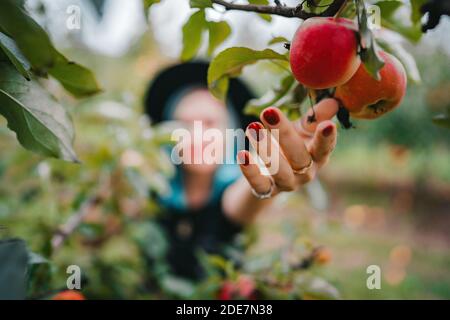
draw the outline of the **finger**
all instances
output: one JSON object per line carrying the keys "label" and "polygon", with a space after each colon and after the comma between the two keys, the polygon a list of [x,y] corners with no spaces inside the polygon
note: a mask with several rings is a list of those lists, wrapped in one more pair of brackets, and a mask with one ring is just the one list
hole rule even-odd
{"label": "finger", "polygon": [[270,177],[262,175],[258,166],[254,160],[249,152],[245,150],[239,151],[237,156],[241,171],[250,185],[257,193],[264,194],[268,192],[271,188],[271,184]]}
{"label": "finger", "polygon": [[272,137],[269,130],[265,129],[261,123],[257,122],[253,122],[247,127],[246,134],[251,144],[266,167],[278,188],[284,191],[292,191],[295,187],[295,177],[291,167],[285,157],[281,154],[279,146],[277,142]]}
{"label": "finger", "polygon": [[294,170],[300,170],[309,164],[311,160],[311,157],[305,145],[304,141],[297,132],[292,123],[279,109],[271,107],[264,110],[261,114],[261,121],[269,128],[272,135],[279,144],[284,155],[293,169]]}
{"label": "finger", "polygon": [[319,167],[323,165],[327,162],[329,156],[336,145],[337,133],[336,126],[331,120],[327,120],[322,122],[317,125],[316,131],[312,140],[308,146],[309,151],[314,161]]}
{"label": "finger", "polygon": [[[338,103],[335,99],[328,98],[321,101],[312,108],[300,119],[294,123],[294,125],[299,133],[303,136],[312,137],[319,123],[323,121],[332,119],[337,113],[339,108]],[[311,121],[312,118],[315,121]]]}
{"label": "finger", "polygon": [[313,180],[316,174],[318,168],[317,164],[314,163],[312,167],[309,169],[308,169],[306,173],[296,175],[297,177],[297,181],[302,185],[308,183]]}

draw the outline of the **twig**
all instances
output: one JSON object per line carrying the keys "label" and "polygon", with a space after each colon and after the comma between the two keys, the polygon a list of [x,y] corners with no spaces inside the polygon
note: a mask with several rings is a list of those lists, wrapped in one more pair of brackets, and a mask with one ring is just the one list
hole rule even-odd
{"label": "twig", "polygon": [[98,196],[93,196],[84,201],[77,212],[70,216],[66,223],[60,227],[51,240],[51,244],[54,251],[58,249],[64,242],[68,236],[72,234],[75,230],[81,223],[86,215],[89,213],[89,209],[98,202]]}
{"label": "twig", "polygon": [[344,0],[344,2],[335,14],[335,15],[333,16],[338,17],[341,15],[345,8],[348,1],[349,0]]}
{"label": "twig", "polygon": [[296,7],[263,5],[245,4],[239,4],[231,3],[227,1],[223,0],[212,0],[213,3],[223,6],[227,10],[237,10],[241,11],[254,12],[264,14],[269,14],[282,16],[291,18],[295,18],[306,19],[311,17],[320,16],[324,17],[329,16],[334,16],[341,8],[345,4],[346,0],[335,0],[322,12],[318,14],[317,13],[307,12],[303,10],[302,4]]}
{"label": "twig", "polygon": [[62,226],[58,228],[51,241],[53,251],[57,251],[64,242],[79,226],[83,221],[86,216],[90,211],[92,207],[99,204],[106,196],[109,191],[111,183],[110,178],[108,174],[103,173],[99,178],[98,188],[95,193],[95,194],[89,197],[80,205],[79,210],[73,213],[69,218]]}

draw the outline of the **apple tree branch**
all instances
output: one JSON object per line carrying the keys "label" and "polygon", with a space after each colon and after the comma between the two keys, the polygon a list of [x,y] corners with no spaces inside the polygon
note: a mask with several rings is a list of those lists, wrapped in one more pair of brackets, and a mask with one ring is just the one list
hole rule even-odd
{"label": "apple tree branch", "polygon": [[347,0],[335,0],[322,12],[318,14],[317,13],[307,12],[303,10],[303,5],[304,1],[299,5],[295,7],[291,7],[283,5],[281,5],[278,1],[275,6],[267,5],[245,4],[237,4],[224,0],[210,0],[215,4],[223,6],[227,10],[236,10],[241,11],[254,12],[262,14],[266,14],[277,15],[290,18],[295,18],[306,19],[311,17],[320,16],[326,17],[327,16],[333,16],[340,11],[341,8],[343,7]]}

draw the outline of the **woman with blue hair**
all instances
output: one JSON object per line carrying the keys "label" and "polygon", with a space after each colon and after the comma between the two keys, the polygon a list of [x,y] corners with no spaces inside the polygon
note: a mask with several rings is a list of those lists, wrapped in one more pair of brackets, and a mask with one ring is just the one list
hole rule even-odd
{"label": "woman with blue hair", "polygon": [[[154,123],[176,120],[183,132],[190,132],[190,139],[184,139],[176,145],[178,158],[174,159],[172,149],[172,160],[177,163],[175,176],[170,182],[170,192],[156,198],[166,212],[159,221],[169,240],[167,258],[172,274],[191,279],[200,279],[203,273],[197,252],[225,255],[225,248],[232,243],[234,237],[264,209],[270,205],[275,196],[281,192],[293,191],[313,179],[318,169],[326,163],[336,142],[336,126],[330,119],[338,112],[338,103],[332,99],[324,99],[314,107],[316,122],[309,121],[311,114],[291,123],[277,108],[266,108],[261,114],[260,121],[244,115],[242,111],[247,101],[253,97],[250,91],[240,79],[231,79],[226,103],[216,99],[208,92],[206,80],[208,65],[199,61],[172,66],[158,74],[150,86],[145,99],[146,112]],[[251,153],[240,146],[236,147],[232,141],[224,141],[229,129],[243,129],[255,153]],[[215,140],[194,133],[200,124],[202,132],[214,132]]]}

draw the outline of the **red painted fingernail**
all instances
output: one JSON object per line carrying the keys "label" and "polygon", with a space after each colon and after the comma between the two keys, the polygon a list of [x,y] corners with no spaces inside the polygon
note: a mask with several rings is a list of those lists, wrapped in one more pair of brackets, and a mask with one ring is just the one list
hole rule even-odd
{"label": "red painted fingernail", "polygon": [[262,130],[264,128],[261,123],[257,122],[252,122],[254,123],[250,123],[247,128],[249,131],[251,136],[257,141],[259,141],[263,139],[264,138],[264,134]]}
{"label": "red painted fingernail", "polygon": [[277,112],[274,108],[271,108],[264,111],[263,116],[264,120],[271,125],[276,125],[279,123],[280,119],[280,118]]}
{"label": "red painted fingernail", "polygon": [[323,129],[322,133],[324,137],[326,137],[330,136],[333,131],[333,127],[334,126],[330,125],[328,126],[324,129]]}
{"label": "red painted fingernail", "polygon": [[239,162],[241,164],[245,166],[248,166],[250,162],[249,159],[249,154],[247,152],[243,152],[238,154]]}

